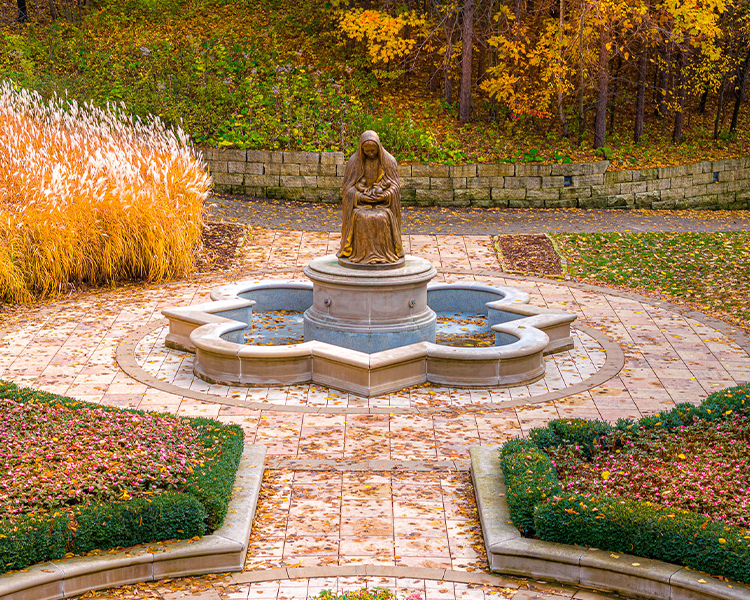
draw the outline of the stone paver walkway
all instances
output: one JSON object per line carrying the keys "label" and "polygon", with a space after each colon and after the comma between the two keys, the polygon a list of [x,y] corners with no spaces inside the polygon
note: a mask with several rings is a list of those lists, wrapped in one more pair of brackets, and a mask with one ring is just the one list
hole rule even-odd
{"label": "stone paver walkway", "polygon": [[[258,583],[252,577],[269,569],[308,567],[344,568],[350,565],[445,569],[447,573],[486,572],[486,563],[467,465],[469,446],[498,443],[559,417],[603,418],[610,421],[662,411],[679,402],[698,403],[714,390],[750,381],[750,356],[730,334],[660,303],[562,282],[513,278],[501,273],[488,235],[410,235],[404,240],[410,251],[434,262],[443,281],[469,280],[515,286],[529,293],[534,304],[576,312],[579,323],[615,342],[624,352],[624,368],[607,381],[586,391],[530,405],[527,400],[544,389],[474,390],[421,386],[381,399],[363,399],[312,386],[241,389],[212,386],[194,379],[186,368],[189,358],[160,349],[162,308],[208,301],[211,288],[240,279],[300,277],[305,262],[337,247],[337,234],[256,229],[233,272],[164,285],[102,291],[17,310],[4,316],[0,338],[0,378],[102,404],[216,418],[243,426],[247,442],[267,445],[268,462],[244,573],[230,577],[200,578],[201,586],[176,590],[180,583],[143,585],[99,594],[95,597],[206,598],[306,599],[324,588],[341,590],[381,584],[406,594],[417,590],[424,600],[483,600],[494,597],[515,599],[605,598],[597,594],[564,587],[544,588],[523,579],[508,578],[494,585],[398,578],[299,577]],[[548,359],[549,377],[538,385],[562,390],[602,368],[602,346],[584,333],[578,333],[576,350]],[[148,323],[158,328],[143,339],[136,355],[142,366],[191,390],[195,386],[207,395],[202,400],[152,387],[130,377],[115,363],[117,345]],[[441,408],[428,414],[365,413],[370,403],[396,408]],[[310,412],[319,405],[328,412]]]}

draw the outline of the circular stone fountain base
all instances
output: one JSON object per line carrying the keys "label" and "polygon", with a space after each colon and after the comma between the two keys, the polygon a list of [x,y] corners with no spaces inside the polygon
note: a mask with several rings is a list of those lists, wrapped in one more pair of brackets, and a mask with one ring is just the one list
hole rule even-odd
{"label": "circular stone fountain base", "polygon": [[422,342],[435,342],[436,314],[427,304],[427,284],[437,273],[430,261],[407,255],[402,267],[378,270],[356,269],[342,265],[334,255],[313,259],[303,271],[313,283],[313,304],[304,314],[304,341],[319,341],[369,354]]}
{"label": "circular stone fountain base", "polygon": [[[362,313],[370,316],[363,335],[378,335],[378,313],[382,309],[395,314],[383,327],[403,326],[406,334],[415,331],[424,336],[434,336],[435,318],[433,310],[449,315],[476,313],[484,317],[488,333],[494,333],[494,346],[456,346],[425,340],[370,353],[344,347],[339,336],[333,344],[317,339],[296,343],[273,344],[273,335],[281,335],[286,325],[280,315],[269,315],[270,330],[262,333],[264,319],[255,319],[252,314],[279,311],[298,314],[314,307],[314,282],[294,281],[243,282],[214,290],[211,294],[213,302],[194,306],[165,309],[170,331],[164,342],[170,347],[195,352],[194,374],[208,382],[229,385],[289,385],[310,382],[367,397],[390,393],[417,384],[430,382],[448,386],[489,387],[524,385],[535,381],[545,374],[543,355],[573,347],[570,329],[576,315],[529,305],[529,295],[514,288],[488,286],[473,282],[425,285],[435,272],[429,263],[417,260],[398,280],[399,286],[381,277],[373,277],[369,285],[376,289],[399,291],[400,302],[385,308],[365,298],[336,295],[340,266],[335,263],[314,270],[313,278],[324,285],[318,287],[317,309],[334,307],[342,309],[331,314],[339,320],[360,318]],[[335,336],[337,331],[332,328],[317,330]],[[407,307],[413,316],[404,316]],[[254,343],[242,343],[249,337]]]}

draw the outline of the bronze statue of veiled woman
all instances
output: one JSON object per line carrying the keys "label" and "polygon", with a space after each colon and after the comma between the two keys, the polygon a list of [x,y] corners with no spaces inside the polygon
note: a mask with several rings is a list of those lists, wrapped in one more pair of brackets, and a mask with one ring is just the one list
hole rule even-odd
{"label": "bronze statue of veiled woman", "polygon": [[342,190],[342,203],[343,213],[341,246],[337,255],[340,264],[360,268],[391,268],[401,266],[404,262],[404,254],[401,239],[401,188],[396,159],[382,147],[376,131],[365,131],[360,137],[358,149],[347,163]]}

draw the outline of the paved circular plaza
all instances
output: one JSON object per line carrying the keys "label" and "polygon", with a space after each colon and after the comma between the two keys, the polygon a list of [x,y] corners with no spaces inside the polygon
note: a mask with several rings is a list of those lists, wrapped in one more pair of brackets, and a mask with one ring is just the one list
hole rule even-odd
{"label": "paved circular plaza", "polygon": [[533,304],[575,313],[574,350],[546,357],[547,376],[532,385],[503,389],[457,389],[425,385],[370,399],[311,385],[276,388],[237,388],[208,384],[192,376],[192,355],[164,348],[163,308],[205,302],[212,287],[247,279],[303,277],[302,268],[312,258],[335,251],[339,237],[333,233],[256,228],[230,272],[203,274],[189,281],[99,291],[9,311],[0,325],[0,378],[105,405],[209,417],[244,427],[246,443],[267,446],[267,463],[244,572],[139,585],[89,595],[96,598],[307,599],[324,589],[341,590],[383,586],[405,596],[418,591],[424,600],[606,598],[603,594],[517,578],[489,576],[468,468],[468,447],[501,443],[557,417],[632,419],[669,408],[680,402],[698,403],[713,391],[750,381],[750,346],[742,332],[696,313],[685,313],[663,302],[567,282],[516,277],[502,273],[489,235],[406,235],[405,251],[430,260],[438,270],[437,282],[471,281],[516,287],[531,294]]}

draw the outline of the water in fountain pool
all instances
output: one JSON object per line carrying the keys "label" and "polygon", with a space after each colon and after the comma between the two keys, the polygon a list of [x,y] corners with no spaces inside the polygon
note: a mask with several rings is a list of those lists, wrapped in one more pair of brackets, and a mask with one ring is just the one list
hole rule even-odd
{"label": "water in fountain pool", "polygon": [[462,347],[492,347],[495,343],[495,333],[488,327],[486,315],[480,313],[460,312],[437,312],[436,343],[447,346]]}
{"label": "water in fountain pool", "polygon": [[266,346],[296,344],[303,343],[304,328],[303,311],[279,310],[277,311],[253,312],[252,317],[252,328],[247,330],[244,337],[244,344]]}
{"label": "water in fountain pool", "polygon": [[[495,334],[487,325],[486,316],[479,313],[457,312],[438,312],[437,316],[436,331],[436,343],[449,346],[462,347],[489,347],[494,345]],[[263,346],[295,344],[303,343],[304,328],[303,311],[266,311],[253,313],[253,327],[245,333],[244,344]]]}

